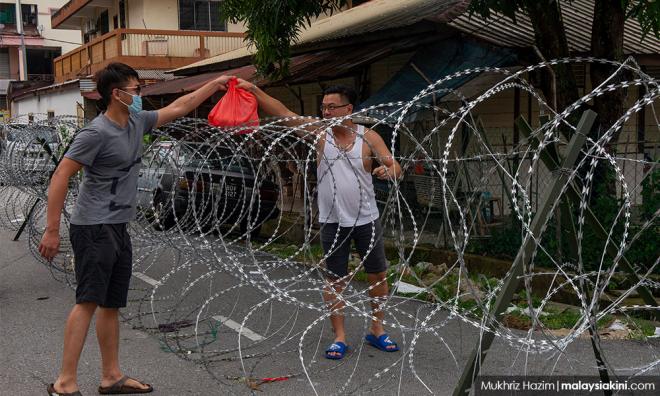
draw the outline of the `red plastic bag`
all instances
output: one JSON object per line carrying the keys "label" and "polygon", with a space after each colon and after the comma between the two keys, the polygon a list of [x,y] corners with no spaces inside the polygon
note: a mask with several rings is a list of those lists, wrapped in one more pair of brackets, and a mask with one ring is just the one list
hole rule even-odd
{"label": "red plastic bag", "polygon": [[[208,120],[211,125],[218,127],[230,127],[243,126],[254,127],[259,126],[258,110],[258,104],[256,98],[252,93],[240,88],[235,88],[238,82],[237,79],[233,78],[228,81],[227,92],[218,102],[211,111],[208,116]],[[251,133],[255,129],[246,129],[238,131],[239,134]]]}

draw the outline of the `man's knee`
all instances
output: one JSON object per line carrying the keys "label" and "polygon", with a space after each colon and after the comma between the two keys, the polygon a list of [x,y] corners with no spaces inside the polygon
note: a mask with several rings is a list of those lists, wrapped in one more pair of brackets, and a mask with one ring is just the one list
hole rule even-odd
{"label": "man's knee", "polygon": [[77,310],[87,312],[94,312],[98,306],[97,302],[93,302],[89,301],[90,302],[84,302],[76,303],[74,306],[74,310]]}
{"label": "man's knee", "polygon": [[109,317],[116,316],[118,317],[119,309],[120,308],[98,306],[98,313],[96,313],[100,316],[105,316]]}

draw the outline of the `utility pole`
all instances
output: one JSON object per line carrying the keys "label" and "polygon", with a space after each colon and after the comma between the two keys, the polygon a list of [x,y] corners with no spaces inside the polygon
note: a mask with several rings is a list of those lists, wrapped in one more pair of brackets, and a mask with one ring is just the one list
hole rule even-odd
{"label": "utility pole", "polygon": [[24,38],[24,34],[22,16],[22,11],[21,0],[17,0],[16,7],[16,24],[17,32],[20,36],[19,61],[19,80],[24,81],[28,79],[27,72],[26,50]]}

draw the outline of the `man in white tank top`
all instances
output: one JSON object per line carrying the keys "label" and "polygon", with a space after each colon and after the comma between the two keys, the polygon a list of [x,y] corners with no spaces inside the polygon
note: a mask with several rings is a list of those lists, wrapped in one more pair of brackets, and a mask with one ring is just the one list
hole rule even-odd
{"label": "man in white tank top", "polygon": [[[387,352],[397,351],[398,347],[385,332],[382,322],[384,317],[382,306],[389,293],[386,278],[387,263],[371,175],[383,180],[391,180],[400,176],[401,168],[382,139],[374,130],[355,124],[349,116],[353,113],[357,97],[353,89],[341,85],[325,89],[321,109],[324,118],[336,121],[332,127],[308,126],[296,133],[316,141],[319,215],[321,226],[321,241],[326,255],[327,285],[324,291],[324,299],[332,312],[330,318],[335,335],[334,341],[326,351],[327,359],[342,359],[347,350],[343,311],[344,303],[342,295],[349,277],[348,268],[352,240],[354,241],[369,281],[369,295],[372,300],[372,319],[370,333],[366,338],[367,342],[377,348]],[[299,117],[279,101],[266,94],[253,84],[240,79],[238,87],[246,89],[255,94],[261,110],[270,115],[281,117]],[[306,120],[296,119],[285,124],[292,127],[308,124]],[[377,162],[376,167],[372,167],[373,161]]]}

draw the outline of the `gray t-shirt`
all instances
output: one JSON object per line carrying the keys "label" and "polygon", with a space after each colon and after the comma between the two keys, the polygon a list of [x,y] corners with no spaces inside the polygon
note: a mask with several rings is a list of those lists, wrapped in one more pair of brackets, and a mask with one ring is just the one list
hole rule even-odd
{"label": "gray t-shirt", "polygon": [[75,207],[70,222],[77,225],[110,224],[130,222],[135,218],[136,206],[137,184],[143,146],[143,135],[150,132],[155,127],[158,116],[156,111],[142,111],[130,115],[127,126],[122,128],[103,114],[98,116],[78,132],[65,156],[83,165],[83,179]]}

